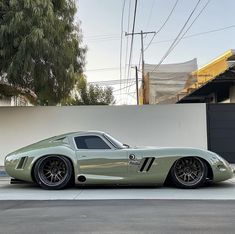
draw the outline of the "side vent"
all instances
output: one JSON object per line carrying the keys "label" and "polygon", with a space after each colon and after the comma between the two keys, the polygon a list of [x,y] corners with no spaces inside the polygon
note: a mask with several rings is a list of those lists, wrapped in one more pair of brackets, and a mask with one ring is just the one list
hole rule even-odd
{"label": "side vent", "polygon": [[28,157],[22,157],[19,162],[16,168],[17,169],[23,169],[26,163]]}
{"label": "side vent", "polygon": [[155,159],[154,157],[148,157],[146,158],[145,158],[142,160],[143,162],[140,167],[140,170],[138,171],[143,172],[148,172],[150,170],[153,163]]}

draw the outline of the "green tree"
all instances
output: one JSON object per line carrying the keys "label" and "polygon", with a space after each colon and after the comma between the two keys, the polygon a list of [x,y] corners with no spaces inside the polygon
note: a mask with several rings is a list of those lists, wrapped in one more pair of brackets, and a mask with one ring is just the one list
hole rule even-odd
{"label": "green tree", "polygon": [[86,79],[82,74],[79,79],[77,84],[75,90],[76,93],[74,98],[70,98],[64,101],[63,104],[70,105],[106,105],[115,104],[115,102],[112,88],[110,87],[103,88],[97,85],[89,84],[88,84]]}
{"label": "green tree", "polygon": [[77,81],[76,77],[83,72],[86,49],[81,46],[81,37],[79,25],[74,25],[74,16],[76,12],[75,0],[0,0],[0,76],[4,75],[10,84],[17,85],[23,88],[28,88],[35,92],[38,97],[38,104],[43,105],[47,104],[52,105],[59,103],[63,98],[67,97]]}

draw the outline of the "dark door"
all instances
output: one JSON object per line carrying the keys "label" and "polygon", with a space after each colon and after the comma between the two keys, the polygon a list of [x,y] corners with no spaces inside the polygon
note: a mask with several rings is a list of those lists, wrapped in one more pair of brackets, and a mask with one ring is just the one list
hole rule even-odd
{"label": "dark door", "polygon": [[207,120],[208,142],[208,149],[218,154],[226,159],[231,163],[235,163],[235,104],[207,104]]}

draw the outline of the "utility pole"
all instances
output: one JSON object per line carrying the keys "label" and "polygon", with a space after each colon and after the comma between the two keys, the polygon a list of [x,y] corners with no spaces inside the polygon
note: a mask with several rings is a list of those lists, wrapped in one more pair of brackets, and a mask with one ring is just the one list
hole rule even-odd
{"label": "utility pole", "polygon": [[145,73],[144,66],[145,65],[144,58],[144,42],[143,44],[144,39],[143,36],[149,34],[156,34],[156,32],[155,31],[145,32],[144,33],[141,29],[141,32],[137,33],[127,33],[126,31],[125,36],[136,35],[140,35],[141,37],[141,47],[142,63],[142,81],[143,97],[143,105],[145,102],[145,91],[144,93],[145,86],[144,77]]}
{"label": "utility pole", "polygon": [[136,76],[136,91],[137,105],[139,105],[139,93],[138,80],[138,70],[137,66],[135,66]]}

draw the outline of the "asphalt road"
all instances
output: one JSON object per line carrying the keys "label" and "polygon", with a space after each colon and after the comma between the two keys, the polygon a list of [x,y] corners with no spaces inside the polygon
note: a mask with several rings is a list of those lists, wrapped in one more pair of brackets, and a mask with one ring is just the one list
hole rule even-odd
{"label": "asphalt road", "polygon": [[126,234],[147,233],[169,234],[167,233],[182,234],[186,234],[203,233],[208,234],[235,233],[235,201],[197,201],[193,200],[189,201],[175,200],[114,200],[102,201],[98,201],[0,201],[0,233],[9,234],[19,233],[30,234],[38,234],[45,233],[50,234],[75,233],[114,234],[121,233]]}

